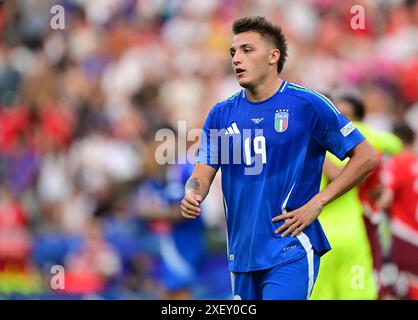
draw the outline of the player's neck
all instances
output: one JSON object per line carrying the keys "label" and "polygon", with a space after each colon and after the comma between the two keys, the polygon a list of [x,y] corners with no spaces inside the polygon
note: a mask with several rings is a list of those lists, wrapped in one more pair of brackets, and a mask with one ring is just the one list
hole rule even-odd
{"label": "player's neck", "polygon": [[247,88],[246,91],[246,96],[249,101],[254,102],[258,102],[266,100],[275,94],[280,87],[283,81],[283,80],[279,78],[271,79],[266,78],[263,82],[252,88]]}

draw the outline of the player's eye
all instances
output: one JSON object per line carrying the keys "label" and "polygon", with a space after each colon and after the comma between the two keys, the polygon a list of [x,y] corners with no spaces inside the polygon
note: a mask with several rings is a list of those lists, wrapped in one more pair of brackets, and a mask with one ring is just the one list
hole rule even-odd
{"label": "player's eye", "polygon": [[230,50],[230,54],[232,58],[235,54],[235,50]]}
{"label": "player's eye", "polygon": [[242,51],[244,51],[244,53],[248,53],[252,51],[250,48],[246,48]]}

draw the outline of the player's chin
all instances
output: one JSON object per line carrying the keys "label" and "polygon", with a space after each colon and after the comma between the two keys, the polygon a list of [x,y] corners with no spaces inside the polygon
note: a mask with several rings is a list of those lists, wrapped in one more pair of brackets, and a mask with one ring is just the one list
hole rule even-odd
{"label": "player's chin", "polygon": [[247,78],[242,77],[240,78],[238,77],[237,79],[240,86],[246,89],[251,87],[251,81]]}

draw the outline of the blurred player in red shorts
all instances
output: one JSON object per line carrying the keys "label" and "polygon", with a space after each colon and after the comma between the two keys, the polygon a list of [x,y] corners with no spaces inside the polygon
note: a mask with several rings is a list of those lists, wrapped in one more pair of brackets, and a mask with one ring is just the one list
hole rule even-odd
{"label": "blurred player in red shorts", "polygon": [[404,144],[404,147],[401,153],[393,157],[385,168],[384,176],[385,190],[382,202],[382,207],[387,208],[390,214],[392,237],[391,258],[393,262],[397,267],[401,275],[406,277],[408,287],[404,289],[404,296],[398,291],[398,298],[418,299],[418,212],[417,208],[418,204],[418,157],[413,148],[415,138],[415,134],[410,127],[403,123],[395,125],[394,133],[399,136]]}
{"label": "blurred player in red shorts", "polygon": [[387,294],[387,289],[380,276],[384,264],[384,260],[378,228],[382,218],[382,214],[377,205],[377,201],[381,196],[383,189],[381,178],[383,171],[383,156],[387,154],[391,156],[398,153],[402,150],[402,142],[397,136],[389,132],[376,131],[362,122],[366,111],[362,99],[352,95],[346,95],[339,98],[338,105],[341,112],[349,119],[350,119],[376,150],[379,156],[379,162],[375,169],[371,172],[359,187],[359,196],[363,209],[363,216],[368,238],[370,245],[373,262],[373,268],[376,275],[379,289],[377,294],[380,300]]}

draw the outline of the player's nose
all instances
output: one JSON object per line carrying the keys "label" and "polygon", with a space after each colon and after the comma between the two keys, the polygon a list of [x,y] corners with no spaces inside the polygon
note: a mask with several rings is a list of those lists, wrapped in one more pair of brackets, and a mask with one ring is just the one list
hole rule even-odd
{"label": "player's nose", "polygon": [[237,53],[235,53],[232,59],[232,61],[233,65],[237,66],[238,64],[242,62],[239,54]]}

